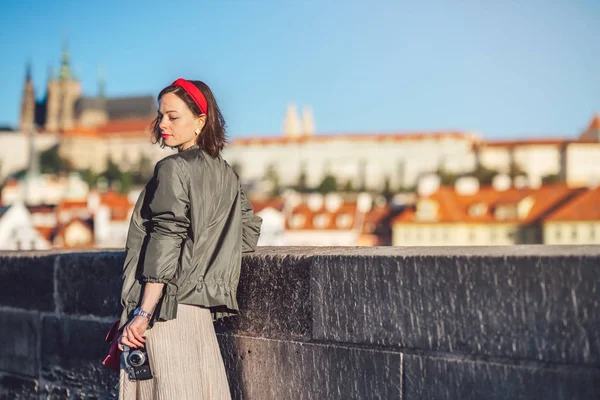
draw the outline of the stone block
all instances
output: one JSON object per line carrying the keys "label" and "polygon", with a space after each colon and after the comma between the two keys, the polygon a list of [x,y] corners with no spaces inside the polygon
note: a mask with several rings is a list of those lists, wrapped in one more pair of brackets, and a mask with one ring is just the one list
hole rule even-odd
{"label": "stone block", "polygon": [[30,399],[38,399],[39,382],[35,379],[22,377],[11,375],[0,375],[0,400]]}
{"label": "stone block", "polygon": [[118,396],[118,386],[110,388],[108,388],[101,393],[95,393],[91,392],[86,388],[74,388],[57,386],[50,384],[45,384],[40,389],[40,399],[49,400],[63,400],[67,399],[72,400],[78,400],[82,399],[89,400],[95,400],[116,399]]}
{"label": "stone block", "polygon": [[31,312],[7,310],[0,310],[0,337],[2,341],[0,348],[0,370],[6,372],[37,378],[40,364],[39,351],[39,345],[41,330],[40,315],[35,312]]}
{"label": "stone block", "polygon": [[312,271],[313,337],[317,340],[387,346],[432,351],[507,357],[574,364],[600,365],[600,303],[597,296],[600,291],[600,256],[542,255],[506,255],[506,250],[498,256],[450,254],[445,256],[439,254],[415,256],[352,256],[336,255],[314,256]]}
{"label": "stone block", "polygon": [[64,313],[71,314],[87,314],[117,318],[121,312],[120,297],[122,284],[121,277],[124,258],[124,252],[92,252],[88,253],[73,253],[68,256],[63,256],[59,259],[56,276],[57,293],[59,305]]}
{"label": "stone block", "polygon": [[69,317],[58,317],[51,316],[43,318],[43,340],[41,348],[41,376],[45,385],[52,390],[59,391],[63,388],[67,388],[72,392],[83,392],[98,395],[104,393],[108,396],[112,393],[118,381],[118,374],[101,365],[102,361],[108,352],[109,346],[104,342],[105,336],[111,324],[90,320],[86,320]]}
{"label": "stone block", "polygon": [[24,256],[23,254],[10,252],[0,254],[0,305],[19,308],[43,311],[53,311],[55,306],[53,297],[54,287],[53,273],[56,255],[32,255]]}
{"label": "stone block", "polygon": [[404,355],[404,399],[471,399],[502,400],[506,399],[587,400],[600,398],[600,370],[596,368],[577,368],[562,366],[548,366],[541,364],[520,365],[515,363],[505,364],[479,360],[468,360],[456,358],[443,358],[415,355]]}
{"label": "stone block", "polygon": [[241,332],[253,335],[271,338],[287,338],[298,339],[307,338],[310,333],[312,324],[310,294],[310,259],[306,257],[282,256],[277,255],[260,257],[247,255],[243,257],[242,267],[237,297],[240,309],[240,315],[226,319],[216,324],[216,329],[220,331]]}
{"label": "stone block", "polygon": [[397,399],[401,397],[402,357],[400,353],[299,342],[273,340],[227,335],[218,335],[231,389],[233,399],[261,400],[298,399],[314,400],[329,399]]}

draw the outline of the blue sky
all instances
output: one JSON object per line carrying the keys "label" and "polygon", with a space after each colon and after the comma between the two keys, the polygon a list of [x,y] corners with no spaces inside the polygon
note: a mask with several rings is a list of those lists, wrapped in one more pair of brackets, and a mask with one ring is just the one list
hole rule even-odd
{"label": "blue sky", "polygon": [[464,1],[249,0],[193,1],[0,1],[2,34],[0,45],[0,123],[17,124],[26,62],[31,59],[37,96],[42,96],[50,65],[57,74],[63,38],[67,38],[71,62],[86,95],[96,95],[98,67],[104,68],[107,96],[154,94],[177,77],[204,80],[213,88],[228,123],[230,137],[279,135],[287,103],[312,106],[318,133],[409,132],[439,130],[474,130],[489,138],[503,138],[577,135],[600,108],[600,2],[594,0]]}

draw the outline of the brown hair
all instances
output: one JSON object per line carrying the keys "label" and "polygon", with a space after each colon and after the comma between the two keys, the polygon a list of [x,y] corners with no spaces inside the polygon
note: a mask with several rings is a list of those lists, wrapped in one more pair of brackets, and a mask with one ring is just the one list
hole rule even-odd
{"label": "brown hair", "polygon": [[[214,96],[208,85],[201,81],[189,81],[197,87],[206,98],[208,107],[207,108],[206,122],[196,140],[196,144],[209,155],[214,158],[218,157],[223,149],[227,140],[225,132],[226,128],[224,117],[221,113]],[[167,93],[174,93],[184,101],[195,117],[199,117],[202,113],[198,106],[187,92],[179,86],[167,86],[161,91],[157,97],[158,101]],[[165,146],[159,127],[160,121],[158,116],[152,123],[152,131],[153,143],[160,143],[161,147]]]}

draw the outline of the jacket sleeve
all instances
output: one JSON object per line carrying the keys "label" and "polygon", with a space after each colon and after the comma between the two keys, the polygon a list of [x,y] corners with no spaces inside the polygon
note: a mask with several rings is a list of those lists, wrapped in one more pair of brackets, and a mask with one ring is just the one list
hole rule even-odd
{"label": "jacket sleeve", "polygon": [[240,185],[242,220],[242,253],[255,251],[260,234],[260,230],[262,223],[262,218],[254,213],[252,206],[245,193],[241,185]]}
{"label": "jacket sleeve", "polygon": [[154,172],[154,191],[148,202],[148,211],[149,217],[146,242],[146,248],[143,265],[142,280],[146,282],[159,282],[166,283],[170,281],[176,273],[179,260],[182,243],[187,236],[190,220],[188,215],[189,201],[187,180],[175,158],[166,158],[158,163]]}

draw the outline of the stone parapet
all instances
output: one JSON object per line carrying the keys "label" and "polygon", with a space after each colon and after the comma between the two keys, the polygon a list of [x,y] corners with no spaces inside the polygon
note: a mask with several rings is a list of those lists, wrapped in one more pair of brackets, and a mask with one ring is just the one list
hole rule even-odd
{"label": "stone parapet", "polygon": [[[234,399],[540,399],[600,399],[600,246],[516,246],[512,247],[430,248],[390,247],[370,248],[270,247],[244,256],[238,295],[241,315],[215,324]],[[0,252],[0,382],[0,398],[111,398],[116,396],[117,375],[100,365],[108,347],[103,340],[107,329],[120,313],[119,297],[123,251],[98,251],[76,252],[59,251],[53,252]]]}

